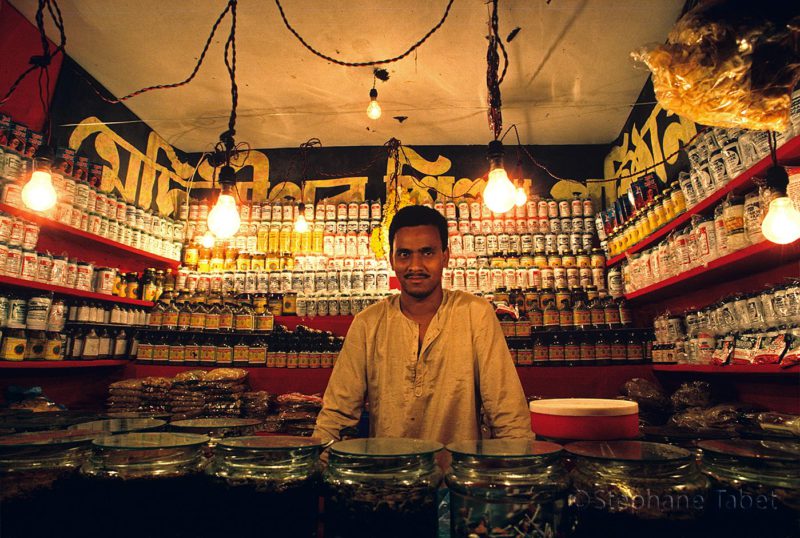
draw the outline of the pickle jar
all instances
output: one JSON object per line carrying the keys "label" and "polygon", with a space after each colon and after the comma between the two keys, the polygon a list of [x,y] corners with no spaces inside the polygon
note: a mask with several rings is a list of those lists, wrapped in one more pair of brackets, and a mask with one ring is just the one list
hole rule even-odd
{"label": "pickle jar", "polygon": [[568,527],[565,511],[568,497],[568,477],[561,460],[562,446],[553,443],[520,439],[489,439],[454,443],[446,447],[452,455],[452,466],[445,478],[450,491],[451,537],[463,538],[480,535],[481,529],[514,529],[514,536],[562,536]]}
{"label": "pickle jar", "polygon": [[694,455],[690,451],[670,445],[637,441],[613,441],[609,442],[579,442],[567,444],[565,448],[573,460],[574,467],[571,472],[572,486],[570,502],[575,518],[574,536],[578,538],[589,537],[595,538],[629,536],[645,536],[649,538],[698,538],[706,536],[701,522],[708,495],[709,481],[698,469]]}
{"label": "pickle jar", "polygon": [[237,536],[280,536],[304,538],[316,536],[319,498],[319,455],[324,445],[316,438],[282,436],[249,436],[225,439],[216,446],[214,460],[207,470],[211,483],[213,501],[217,512],[226,514],[226,518],[211,518],[210,535],[223,536],[230,534],[230,521],[235,521]]}
{"label": "pickle jar", "polygon": [[353,538],[394,537],[431,537],[437,534],[437,490],[441,480],[441,474],[435,460],[436,453],[444,447],[438,442],[416,439],[370,438],[348,440],[335,443],[330,449],[328,467],[323,475],[325,496],[325,538]]}
{"label": "pickle jar", "polygon": [[90,443],[97,434],[80,430],[55,430],[12,434],[0,437],[0,518],[3,536],[86,536],[85,522],[74,515],[84,511],[81,495],[79,470],[89,452]]}
{"label": "pickle jar", "polygon": [[[97,529],[108,529],[108,535],[127,537],[145,536],[156,537],[193,536],[205,530],[207,518],[200,516],[215,508],[208,503],[208,486],[202,471],[204,466],[203,449],[209,438],[201,435],[146,432],[105,436],[94,440],[91,454],[81,470],[85,482],[82,502],[91,509],[91,522],[82,522]],[[135,510],[135,517],[131,517],[131,510]]]}
{"label": "pickle jar", "polygon": [[698,445],[702,452],[701,469],[710,477],[712,484],[712,497],[709,502],[709,529],[721,536],[765,536],[764,531],[769,528],[768,536],[776,538],[796,537],[800,531],[800,442],[768,440],[726,440],[699,441]]}

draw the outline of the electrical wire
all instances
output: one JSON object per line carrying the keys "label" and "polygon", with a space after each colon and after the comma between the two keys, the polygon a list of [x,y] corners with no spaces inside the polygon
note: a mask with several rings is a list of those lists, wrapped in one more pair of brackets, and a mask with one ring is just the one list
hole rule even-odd
{"label": "electrical wire", "polygon": [[360,67],[381,65],[396,62],[406,57],[413,52],[423,44],[437,31],[438,31],[447,19],[454,0],[449,0],[442,17],[436,25],[432,28],[419,40],[404,52],[397,56],[385,59],[360,62],[349,62],[336,59],[317,50],[307,42],[289,22],[287,18],[280,0],[274,0],[277,6],[282,19],[285,26],[305,48],[315,55],[321,58],[341,66],[350,67]]}

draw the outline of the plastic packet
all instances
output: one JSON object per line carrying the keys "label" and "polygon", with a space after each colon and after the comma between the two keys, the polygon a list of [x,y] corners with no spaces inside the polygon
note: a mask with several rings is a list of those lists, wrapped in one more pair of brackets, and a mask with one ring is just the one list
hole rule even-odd
{"label": "plastic packet", "polygon": [[795,2],[753,2],[749,0],[713,0],[701,3],[681,17],[670,32],[666,43],[644,47],[632,53],[634,58],[645,63],[651,71],[656,97],[664,108],[699,123],[723,127],[740,127],[749,129],[783,131],[790,128],[791,91],[800,78],[800,19]]}

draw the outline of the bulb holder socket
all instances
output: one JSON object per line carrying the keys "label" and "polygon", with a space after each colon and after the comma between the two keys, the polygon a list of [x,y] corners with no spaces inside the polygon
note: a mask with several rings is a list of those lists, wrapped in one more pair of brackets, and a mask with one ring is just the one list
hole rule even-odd
{"label": "bulb holder socket", "polygon": [[372,88],[369,93],[370,100],[376,100],[378,96],[378,92],[377,92],[376,88]]}
{"label": "bulb holder socket", "polygon": [[787,171],[785,167],[778,165],[774,165],[767,170],[766,177],[766,185],[771,189],[785,195],[789,180]]}
{"label": "bulb holder socket", "polygon": [[503,161],[504,151],[503,144],[498,140],[493,140],[488,144],[487,159],[490,165],[489,170],[500,168],[504,168],[504,159]]}
{"label": "bulb holder socket", "polygon": [[36,150],[34,157],[34,166],[36,170],[50,170],[55,159],[55,152],[53,148],[46,144],[44,144]]}
{"label": "bulb holder socket", "polygon": [[221,168],[218,176],[218,180],[222,187],[232,187],[236,182],[235,171],[230,165],[226,165]]}

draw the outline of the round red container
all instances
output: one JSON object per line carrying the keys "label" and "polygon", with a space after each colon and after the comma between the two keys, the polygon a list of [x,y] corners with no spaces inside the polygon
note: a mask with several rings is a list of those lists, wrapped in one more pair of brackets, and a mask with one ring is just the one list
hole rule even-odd
{"label": "round red container", "polygon": [[533,401],[530,405],[532,429],[537,435],[552,438],[570,440],[599,440],[632,439],[637,438],[639,434],[638,403],[623,400],[569,398],[565,399],[553,399]]}

